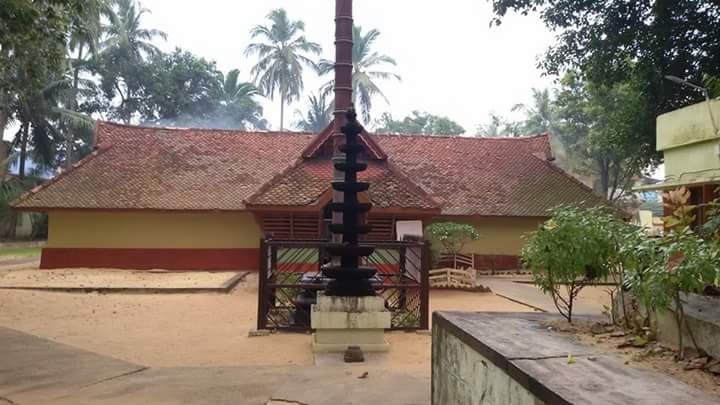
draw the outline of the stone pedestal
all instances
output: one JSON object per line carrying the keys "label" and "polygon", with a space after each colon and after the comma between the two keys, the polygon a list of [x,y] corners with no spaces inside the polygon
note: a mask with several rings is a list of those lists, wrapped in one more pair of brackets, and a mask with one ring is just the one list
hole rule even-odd
{"label": "stone pedestal", "polygon": [[389,350],[389,345],[384,338],[384,330],[391,327],[391,313],[384,308],[384,298],[375,296],[361,297],[326,296],[320,291],[317,297],[317,303],[311,306],[311,327],[315,330],[312,343],[314,352],[343,352],[350,346],[358,346],[365,352],[380,352]]}

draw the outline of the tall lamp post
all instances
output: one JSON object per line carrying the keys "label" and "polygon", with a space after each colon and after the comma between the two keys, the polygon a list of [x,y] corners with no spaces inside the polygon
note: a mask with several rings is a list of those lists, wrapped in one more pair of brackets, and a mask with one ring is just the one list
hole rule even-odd
{"label": "tall lamp post", "polygon": [[665,79],[675,83],[701,91],[705,97],[711,122],[715,136],[720,136],[720,132],[716,123],[712,109],[711,102],[711,98],[708,89],[704,87],[695,84],[679,77],[671,75],[665,75]]}

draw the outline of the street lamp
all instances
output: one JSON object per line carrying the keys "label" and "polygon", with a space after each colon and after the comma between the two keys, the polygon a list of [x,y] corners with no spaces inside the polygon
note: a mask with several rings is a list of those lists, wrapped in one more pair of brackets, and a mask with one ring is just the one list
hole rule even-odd
{"label": "street lamp", "polygon": [[676,76],[670,75],[666,75],[664,78],[672,82],[692,88],[701,91],[705,97],[715,137],[716,136],[720,136],[720,132],[715,121],[712,109],[710,95],[708,89],[704,87],[695,84],[683,79]]}

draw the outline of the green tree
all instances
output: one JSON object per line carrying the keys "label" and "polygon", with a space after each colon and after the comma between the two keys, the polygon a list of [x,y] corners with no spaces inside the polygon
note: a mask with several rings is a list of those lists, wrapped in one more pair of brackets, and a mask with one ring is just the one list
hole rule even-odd
{"label": "green tree", "polygon": [[17,0],[4,1],[0,7],[0,82],[0,139],[3,138],[5,128],[15,117],[19,94],[24,92],[26,99],[30,93],[37,93],[49,82],[51,77],[56,77],[63,71],[65,64],[65,48],[67,40],[67,33],[71,26],[73,16],[82,13],[84,2],[79,0],[39,0],[35,1]]}
{"label": "green tree", "polygon": [[121,50],[130,61],[138,61],[143,60],[143,57],[159,53],[159,49],[151,42],[156,38],[167,39],[167,34],[162,31],[155,29],[143,28],[141,22],[143,15],[150,12],[148,9],[141,7],[139,3],[135,0],[113,0],[115,5],[111,14],[110,23],[105,29],[107,36],[102,46],[105,48],[116,48]]}
{"label": "green tree", "polygon": [[426,112],[414,111],[410,115],[399,121],[394,120],[389,113],[384,113],[379,120],[376,132],[382,133],[401,134],[416,134],[439,135],[459,135],[464,133],[465,129],[457,123],[446,117],[433,115]]}
{"label": "green tree", "polygon": [[697,343],[686,319],[684,307],[687,294],[701,292],[706,285],[715,285],[720,279],[720,252],[716,239],[704,240],[691,228],[696,218],[696,206],[690,205],[690,193],[685,187],[664,193],[663,198],[670,215],[664,218],[666,229],[662,238],[645,238],[637,242],[630,241],[626,249],[634,260],[628,260],[626,264],[626,284],[648,309],[657,309],[668,310],[673,313],[678,335],[677,339],[680,359],[684,359],[684,338],[686,331],[697,349]]}
{"label": "green tree", "polygon": [[599,180],[596,186],[596,191],[611,200],[616,200],[624,196],[631,186],[633,177],[640,174],[657,161],[656,157],[649,144],[643,141],[647,128],[654,125],[654,120],[646,107],[648,102],[641,88],[642,84],[635,81],[627,81],[609,86],[581,80],[577,73],[570,71],[563,77],[556,101],[557,115],[555,131],[569,151],[569,158],[574,161],[572,165],[577,171],[598,176]]}
{"label": "green tree", "polygon": [[445,251],[446,254],[453,255],[460,253],[465,245],[471,241],[479,239],[480,235],[476,228],[471,225],[452,222],[437,222],[428,226],[426,230],[432,239],[440,243]]}
{"label": "green tree", "polygon": [[255,76],[255,82],[265,95],[271,99],[278,93],[280,97],[280,132],[284,131],[284,106],[299,98],[304,85],[303,80],[303,66],[309,66],[315,68],[317,64],[306,55],[317,55],[322,51],[319,44],[308,41],[304,35],[305,26],[303,22],[290,20],[284,9],[271,10],[267,17],[271,26],[258,25],[251,30],[251,38],[264,41],[250,44],[245,51],[246,56],[257,55],[259,59],[251,71]]}
{"label": "green tree", "polygon": [[558,33],[556,43],[548,50],[540,64],[548,74],[560,74],[569,68],[578,70],[588,81],[609,89],[620,83],[634,81],[645,99],[645,111],[641,115],[647,118],[650,124],[642,126],[640,134],[632,134],[628,142],[640,142],[646,145],[640,152],[656,158],[654,116],[700,100],[703,96],[696,91],[664,80],[664,75],[674,75],[700,82],[702,72],[716,76],[720,71],[720,8],[715,0],[692,0],[673,2],[656,0],[644,1],[610,0],[603,1],[547,0],[492,0],[496,18],[492,21],[499,25],[504,15],[511,11],[522,13],[538,12],[547,27]]}
{"label": "green tree", "polygon": [[228,129],[265,128],[265,122],[262,118],[262,108],[254,98],[259,93],[253,84],[239,81],[239,70],[231,70],[226,76],[218,70],[215,63],[178,48],[172,54],[155,53],[143,67],[139,82],[139,112],[144,123],[154,125]]}
{"label": "green tree", "polygon": [[219,109],[215,113],[221,128],[240,128],[244,129],[251,127],[258,129],[267,129],[267,123],[263,116],[263,110],[259,103],[254,98],[260,94],[256,86],[249,82],[241,81],[239,77],[239,69],[233,69],[226,75],[221,74],[222,90]]}
{"label": "green tree", "polygon": [[177,126],[193,120],[206,121],[215,111],[222,94],[222,75],[217,69],[214,62],[209,62],[186,51],[177,48],[172,54],[157,53],[150,57],[149,62],[144,66],[141,78],[142,97],[140,111],[143,121],[150,123]]}
{"label": "green tree", "polygon": [[[72,77],[72,85],[70,90],[66,92],[63,103],[68,110],[74,112],[95,112],[98,108],[89,108],[80,106],[83,99],[90,98],[97,93],[97,87],[95,81],[81,78],[83,72],[90,73],[91,57],[96,57],[99,50],[101,37],[105,28],[102,23],[103,16],[113,21],[115,15],[112,9],[111,0],[86,0],[81,13],[72,16],[67,47],[67,61]],[[86,131],[83,127],[77,127],[65,128],[63,125],[62,130],[65,140],[64,150],[65,156],[64,161],[66,168],[73,164],[76,150],[80,145],[76,145],[76,133]]]}
{"label": "green tree", "polygon": [[514,105],[511,111],[520,111],[526,116],[522,124],[522,129],[525,134],[534,134],[551,132],[555,121],[555,113],[553,103],[548,89],[539,90],[534,88],[532,90],[532,98],[533,102],[531,105],[519,104]]}
{"label": "green tree", "polygon": [[488,121],[486,124],[479,124],[476,129],[476,137],[519,137],[524,135],[522,131],[523,124],[521,122],[508,120],[499,115],[494,113],[490,113]]}
{"label": "green tree", "polygon": [[333,118],[332,113],[332,106],[327,104],[327,97],[322,93],[318,95],[311,95],[308,97],[307,112],[303,115],[299,110],[295,112],[301,117],[295,124],[296,127],[303,131],[318,133],[322,131],[329,125]]}
{"label": "green tree", "polygon": [[[396,74],[376,69],[383,65],[397,66],[395,59],[387,55],[381,54],[372,50],[373,45],[381,33],[374,28],[363,35],[361,26],[353,26],[353,46],[352,59],[353,63],[352,82],[354,104],[359,107],[362,113],[363,120],[368,124],[371,120],[372,100],[374,96],[380,96],[389,104],[388,100],[378,86],[377,80],[383,80],[394,79],[400,81],[401,77]],[[329,74],[334,71],[334,62],[323,58],[318,64],[318,73],[322,75]],[[334,88],[334,80],[330,80],[322,86],[321,91],[328,96]]]}
{"label": "green tree", "polygon": [[606,207],[597,207],[586,209],[570,206],[561,206],[553,209],[551,218],[530,234],[521,254],[524,265],[532,271],[534,283],[552,298],[558,312],[571,323],[575,300],[583,288],[594,281],[603,280],[622,267],[623,255],[622,244],[627,237],[635,232],[635,228],[625,223]]}
{"label": "green tree", "polygon": [[167,36],[164,32],[154,29],[143,28],[141,24],[142,16],[150,11],[142,7],[134,0],[115,0],[112,17],[109,25],[105,28],[106,36],[101,45],[103,49],[100,56],[97,69],[101,77],[101,87],[105,94],[107,99],[111,101],[119,98],[119,105],[113,107],[110,115],[129,124],[133,116],[140,108],[142,80],[145,57],[157,54],[159,50],[151,41],[158,37],[166,40]]}

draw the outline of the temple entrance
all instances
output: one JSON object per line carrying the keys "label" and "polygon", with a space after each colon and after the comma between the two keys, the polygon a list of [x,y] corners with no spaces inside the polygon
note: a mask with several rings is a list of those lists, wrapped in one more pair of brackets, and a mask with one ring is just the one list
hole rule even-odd
{"label": "temple entrance", "polygon": [[[268,239],[261,242],[260,256],[257,329],[310,330],[310,305],[314,302],[317,291],[324,290],[328,280],[320,273],[326,254],[325,249],[331,244],[324,240],[278,240]],[[428,274],[430,262],[430,248],[426,242],[415,241],[405,242],[387,241],[367,243],[376,250],[362,265],[376,268],[377,272],[372,281],[377,295],[384,298],[386,309],[391,312],[391,330],[427,329],[429,325],[429,287]]]}

